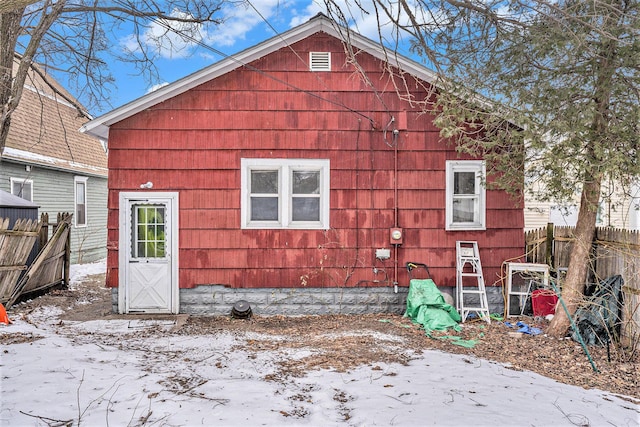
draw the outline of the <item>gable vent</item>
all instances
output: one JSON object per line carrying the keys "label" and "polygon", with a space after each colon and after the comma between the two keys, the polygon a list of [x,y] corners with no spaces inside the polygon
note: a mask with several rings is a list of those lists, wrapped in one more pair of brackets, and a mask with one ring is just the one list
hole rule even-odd
{"label": "gable vent", "polygon": [[310,52],[310,71],[331,71],[331,59],[330,52]]}

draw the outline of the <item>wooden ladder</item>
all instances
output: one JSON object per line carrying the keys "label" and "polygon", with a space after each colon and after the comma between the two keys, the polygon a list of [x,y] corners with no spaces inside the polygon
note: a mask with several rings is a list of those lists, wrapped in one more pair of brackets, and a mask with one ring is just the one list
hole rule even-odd
{"label": "wooden ladder", "polygon": [[[467,319],[470,313],[474,312],[482,319],[490,323],[490,316],[481,262],[479,255],[478,245],[476,241],[456,241],[456,307],[461,316],[463,322]],[[465,280],[468,276],[472,280]],[[473,299],[473,302],[468,302],[469,299]]]}

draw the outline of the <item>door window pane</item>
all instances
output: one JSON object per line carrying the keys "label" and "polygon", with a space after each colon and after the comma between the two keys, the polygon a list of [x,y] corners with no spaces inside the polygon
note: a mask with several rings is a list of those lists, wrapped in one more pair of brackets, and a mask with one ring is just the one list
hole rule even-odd
{"label": "door window pane", "polygon": [[133,258],[161,258],[165,257],[165,245],[166,241],[165,228],[165,208],[163,207],[148,205],[137,205],[133,207],[135,214],[135,220],[133,226],[135,232],[132,244]]}

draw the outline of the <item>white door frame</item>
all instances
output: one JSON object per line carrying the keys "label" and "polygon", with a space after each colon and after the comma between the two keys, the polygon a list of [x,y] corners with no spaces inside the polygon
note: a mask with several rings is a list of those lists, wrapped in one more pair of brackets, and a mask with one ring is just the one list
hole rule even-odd
{"label": "white door frame", "polygon": [[169,200],[170,204],[170,211],[171,223],[166,226],[170,227],[170,248],[168,248],[170,256],[171,286],[171,299],[170,314],[179,314],[179,306],[178,243],[179,239],[178,232],[178,203],[179,201],[178,192],[119,192],[119,239],[118,262],[119,277],[118,284],[118,312],[121,314],[126,314],[126,300],[128,280],[128,259],[127,252],[130,245],[131,238],[130,215],[128,211],[129,201],[140,201]]}

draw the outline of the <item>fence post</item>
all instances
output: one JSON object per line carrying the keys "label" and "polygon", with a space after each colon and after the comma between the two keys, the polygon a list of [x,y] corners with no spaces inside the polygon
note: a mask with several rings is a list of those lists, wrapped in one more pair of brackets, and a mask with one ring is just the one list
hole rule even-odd
{"label": "fence post", "polygon": [[65,222],[68,222],[68,227],[69,231],[67,234],[67,239],[65,247],[65,251],[64,272],[64,283],[66,287],[69,287],[70,277],[70,269],[71,247],[71,234],[72,228],[70,214],[65,212],[62,216]]}
{"label": "fence post", "polygon": [[550,266],[550,268],[555,269],[554,262],[554,223],[547,223],[546,240],[546,248],[545,263]]}
{"label": "fence post", "polygon": [[42,225],[40,230],[39,239],[39,250],[40,250],[45,247],[48,241],[49,231],[49,216],[47,212],[41,214],[41,221]]}

